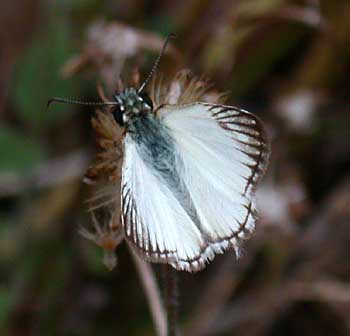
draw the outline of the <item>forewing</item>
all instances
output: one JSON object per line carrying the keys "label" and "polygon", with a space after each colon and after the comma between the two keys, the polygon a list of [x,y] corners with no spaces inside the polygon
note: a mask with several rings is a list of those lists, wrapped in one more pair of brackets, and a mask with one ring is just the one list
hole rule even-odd
{"label": "forewing", "polygon": [[[197,103],[184,106],[165,106],[157,111],[158,115],[171,132],[176,144],[181,164],[176,167],[190,193],[194,205],[201,223],[199,229],[207,247],[211,247],[214,252],[220,253],[230,247],[234,247],[239,253],[239,242],[244,238],[254,229],[256,210],[254,190],[256,185],[266,168],[268,159],[269,149],[264,129],[260,120],[252,114],[234,107]],[[212,258],[203,253],[202,257],[205,261]]]}

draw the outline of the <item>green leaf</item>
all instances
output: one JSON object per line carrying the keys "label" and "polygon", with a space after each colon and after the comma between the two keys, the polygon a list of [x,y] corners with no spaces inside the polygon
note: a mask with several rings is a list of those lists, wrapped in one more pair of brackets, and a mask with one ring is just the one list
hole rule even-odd
{"label": "green leaf", "polygon": [[273,68],[292,49],[295,48],[305,32],[305,30],[301,29],[296,25],[285,25],[285,26],[272,32],[267,39],[262,39],[256,43],[254,53],[248,54],[242,63],[236,65],[235,74],[235,80],[231,88],[231,90],[236,97],[245,94],[260,82]]}
{"label": "green leaf", "polygon": [[10,128],[0,127],[0,151],[1,155],[0,166],[0,173],[28,173],[38,164],[44,160],[45,156],[44,150],[41,146],[25,136]]}
{"label": "green leaf", "polygon": [[4,326],[8,317],[9,317],[11,311],[14,305],[15,301],[15,296],[13,291],[3,286],[1,287],[0,288],[0,329],[3,330],[5,329]]}
{"label": "green leaf", "polygon": [[68,97],[75,96],[74,83],[74,79],[64,80],[60,77],[60,71],[62,67],[72,54],[72,40],[70,32],[69,25],[61,19],[56,19],[52,25],[48,27],[44,35],[37,36],[32,45],[28,48],[23,57],[18,63],[15,75],[15,79],[13,91],[13,99],[18,108],[20,119],[30,125],[37,128],[41,128],[49,123],[53,123],[65,117],[70,110],[67,106],[62,107],[53,107],[50,111],[46,111],[46,104],[49,98],[55,96]]}

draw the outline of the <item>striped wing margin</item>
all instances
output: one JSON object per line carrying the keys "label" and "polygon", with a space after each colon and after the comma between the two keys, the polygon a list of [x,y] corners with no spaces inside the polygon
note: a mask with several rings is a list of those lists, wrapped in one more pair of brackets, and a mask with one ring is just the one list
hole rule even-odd
{"label": "striped wing margin", "polygon": [[231,235],[218,239],[203,241],[198,247],[198,251],[189,258],[180,257],[177,250],[171,250],[161,249],[158,244],[152,244],[149,231],[142,221],[137,212],[137,208],[126,182],[122,187],[122,208],[124,209],[122,215],[122,222],[125,230],[125,234],[128,240],[133,243],[133,247],[139,255],[141,255],[145,260],[157,263],[168,263],[178,270],[182,271],[195,272],[204,269],[207,263],[214,259],[215,254],[222,254],[228,249],[234,249],[239,256],[238,246],[240,241],[249,237],[253,229],[256,218],[256,212],[251,201],[245,209],[245,218],[241,223],[237,223],[239,227]]}
{"label": "striped wing margin", "polygon": [[262,176],[263,176],[267,168],[270,150],[269,144],[263,124],[259,118],[245,110],[230,106],[203,104],[208,106],[212,117],[216,120],[221,127],[230,133],[230,136],[234,142],[236,147],[245,155],[252,159],[255,163],[243,163],[251,170],[251,174],[246,178],[247,180],[246,186],[243,194],[248,194],[252,192]]}

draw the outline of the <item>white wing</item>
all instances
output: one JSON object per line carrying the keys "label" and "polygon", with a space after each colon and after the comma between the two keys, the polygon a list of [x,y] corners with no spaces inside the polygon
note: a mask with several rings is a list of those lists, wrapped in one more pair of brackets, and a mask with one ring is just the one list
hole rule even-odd
{"label": "white wing", "polygon": [[184,106],[166,106],[157,111],[158,116],[167,127],[174,141],[179,160],[174,168],[188,191],[198,221],[193,221],[169,188],[159,180],[146,165],[138,154],[136,146],[127,135],[125,142],[125,160],[123,168],[122,202],[123,210],[123,222],[127,235],[145,257],[156,262],[167,262],[179,270],[196,271],[204,267],[206,262],[213,259],[216,253],[221,253],[232,246],[238,254],[239,241],[244,238],[254,229],[255,219],[255,207],[254,188],[267,165],[268,153],[268,146],[261,122],[253,114],[231,107],[197,103]]}
{"label": "white wing", "polygon": [[190,265],[186,260],[195,260],[198,256],[198,250],[204,243],[201,233],[193,223],[187,214],[167,186],[159,180],[141,158],[137,150],[137,146],[127,134],[125,141],[125,156],[123,165],[121,198],[122,204],[122,222],[125,229],[126,236],[131,242],[135,244],[136,249],[147,259],[157,262],[166,262],[171,264],[176,267],[190,271]]}

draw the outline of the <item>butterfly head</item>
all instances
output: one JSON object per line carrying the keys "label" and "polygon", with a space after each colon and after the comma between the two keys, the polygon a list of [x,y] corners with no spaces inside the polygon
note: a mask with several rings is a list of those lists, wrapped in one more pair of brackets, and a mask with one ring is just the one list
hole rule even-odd
{"label": "butterfly head", "polygon": [[115,120],[119,125],[123,126],[129,122],[133,118],[138,115],[142,113],[146,113],[152,111],[153,107],[152,101],[148,95],[144,92],[140,92],[133,88],[126,88],[123,92],[119,93],[113,95],[113,99],[117,104],[113,107],[112,112]]}

